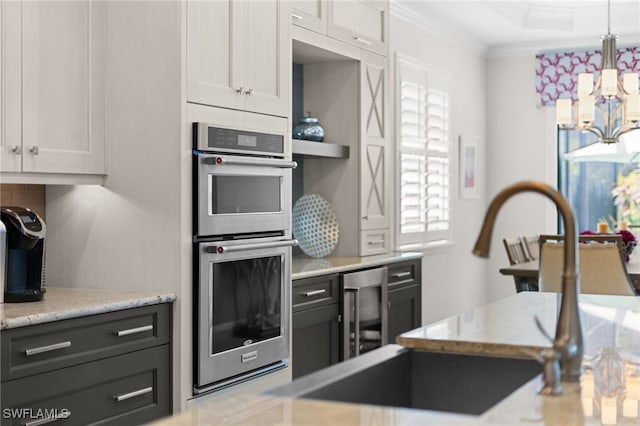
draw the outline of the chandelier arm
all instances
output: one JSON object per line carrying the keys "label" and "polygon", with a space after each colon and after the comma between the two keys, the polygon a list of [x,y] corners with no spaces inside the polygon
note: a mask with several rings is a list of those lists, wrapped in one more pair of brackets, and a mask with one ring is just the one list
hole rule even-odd
{"label": "chandelier arm", "polygon": [[[610,123],[609,122],[609,118],[608,111],[605,111],[604,107],[600,104],[596,103],[595,107],[600,113],[603,119],[604,129],[604,131],[600,130],[602,134],[601,138],[602,137],[608,136],[610,132],[609,127]],[[606,106],[610,107],[610,105],[608,101]]]}
{"label": "chandelier arm", "polygon": [[597,127],[591,127],[589,128],[585,128],[581,130],[586,131],[587,131],[595,135],[600,139],[604,139],[604,135],[601,129]]}
{"label": "chandelier arm", "polygon": [[[618,113],[622,107],[624,103],[619,101],[614,109],[610,114],[608,120],[610,123],[613,119],[615,125],[615,117],[617,117]],[[624,124],[621,125],[614,128],[612,124],[610,128],[613,128],[612,132],[612,138],[617,139],[620,130],[625,128]]]}
{"label": "chandelier arm", "polygon": [[624,128],[619,128],[614,135],[615,138],[617,138],[622,135],[630,132],[636,130],[640,130],[640,124],[637,123],[634,127]]}

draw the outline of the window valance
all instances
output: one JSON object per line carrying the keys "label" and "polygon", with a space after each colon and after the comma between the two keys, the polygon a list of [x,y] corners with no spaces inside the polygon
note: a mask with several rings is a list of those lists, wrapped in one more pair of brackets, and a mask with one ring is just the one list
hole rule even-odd
{"label": "window valance", "polygon": [[[601,65],[601,49],[576,52],[554,53],[541,53],[536,56],[536,90],[540,96],[541,105],[554,105],[557,98],[571,98],[575,100],[578,73],[594,73],[594,80],[598,78]],[[632,72],[640,72],[640,47],[617,48],[617,64],[619,73]]]}

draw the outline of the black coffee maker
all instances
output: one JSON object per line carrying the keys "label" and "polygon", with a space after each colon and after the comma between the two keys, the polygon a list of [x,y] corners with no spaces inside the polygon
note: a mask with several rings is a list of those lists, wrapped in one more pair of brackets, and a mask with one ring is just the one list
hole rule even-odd
{"label": "black coffee maker", "polygon": [[43,298],[44,262],[46,227],[41,218],[34,212],[27,208],[15,207],[0,207],[0,218],[6,228],[6,281],[4,291],[4,302],[21,302],[38,301]]}

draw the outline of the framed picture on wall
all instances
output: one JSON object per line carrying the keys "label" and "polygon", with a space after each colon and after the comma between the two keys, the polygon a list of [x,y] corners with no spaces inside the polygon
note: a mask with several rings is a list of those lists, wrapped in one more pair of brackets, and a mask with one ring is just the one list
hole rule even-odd
{"label": "framed picture on wall", "polygon": [[478,158],[479,154],[479,137],[475,136],[459,135],[459,169],[460,197],[464,199],[475,198],[479,198],[478,180],[479,162]]}

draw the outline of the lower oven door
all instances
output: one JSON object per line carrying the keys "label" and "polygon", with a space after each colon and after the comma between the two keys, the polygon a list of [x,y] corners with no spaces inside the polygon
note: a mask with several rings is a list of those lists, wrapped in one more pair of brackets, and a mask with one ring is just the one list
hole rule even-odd
{"label": "lower oven door", "polygon": [[196,244],[197,272],[196,284],[197,292],[197,342],[195,387],[202,387],[221,381],[230,382],[234,377],[245,378],[248,373],[289,359],[290,275],[291,247],[296,244],[294,240],[275,237],[216,242],[202,242]]}

